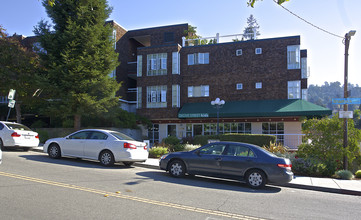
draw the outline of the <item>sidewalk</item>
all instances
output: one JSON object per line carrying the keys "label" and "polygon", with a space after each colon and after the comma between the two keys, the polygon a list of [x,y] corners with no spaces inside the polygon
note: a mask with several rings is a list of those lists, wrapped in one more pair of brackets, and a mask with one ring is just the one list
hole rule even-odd
{"label": "sidewalk", "polygon": [[[290,183],[284,184],[270,184],[272,185],[293,188],[318,191],[334,193],[352,195],[361,196],[361,180],[344,180],[328,178],[307,177],[301,176],[296,176]],[[159,169],[159,159],[150,158],[146,161],[141,163],[135,163],[134,166],[139,166],[154,169]],[[34,151],[43,152],[42,146],[31,149]]]}

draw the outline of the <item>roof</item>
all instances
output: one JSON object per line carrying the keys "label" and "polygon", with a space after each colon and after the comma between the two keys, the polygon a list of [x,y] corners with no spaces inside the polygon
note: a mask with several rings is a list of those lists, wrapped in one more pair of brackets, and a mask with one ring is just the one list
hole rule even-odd
{"label": "roof", "polygon": [[[316,117],[330,115],[332,114],[332,110],[317,105],[304,100],[294,99],[285,99],[281,100],[258,100],[236,101],[231,101],[227,102],[220,108],[219,112],[219,116],[224,118],[247,117],[274,117],[297,116],[312,116]],[[217,118],[217,109],[208,102],[201,102],[199,103],[188,103],[183,105],[178,114],[178,118]]]}

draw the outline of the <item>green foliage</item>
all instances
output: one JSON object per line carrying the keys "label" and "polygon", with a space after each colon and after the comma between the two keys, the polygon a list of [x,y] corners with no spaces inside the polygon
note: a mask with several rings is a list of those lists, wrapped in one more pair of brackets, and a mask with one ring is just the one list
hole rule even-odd
{"label": "green foliage", "polygon": [[359,171],[356,171],[355,176],[357,178],[361,178],[361,170],[357,170]]}
{"label": "green foliage", "polygon": [[343,179],[346,180],[350,180],[354,177],[351,171],[347,170],[340,170],[336,172],[334,176],[335,176],[335,178]]}
{"label": "green foliage", "polygon": [[[342,109],[343,105],[338,105],[332,104],[332,98],[343,98],[344,96],[344,89],[340,82],[324,82],[324,84],[320,86],[316,85],[309,85],[307,98],[308,96],[308,101],[318,105],[326,107],[330,109],[337,110]],[[361,88],[357,83],[356,85],[352,84],[348,84],[348,88],[351,92],[351,97],[352,97],[356,98],[361,97]],[[348,110],[350,111],[354,110],[359,109],[359,105],[348,105]]]}
{"label": "green foliage", "polygon": [[34,122],[31,126],[31,128],[41,128],[46,127],[49,125],[47,123],[42,120],[38,120]]}
{"label": "green foliage", "polygon": [[306,143],[299,146],[298,151],[298,156],[306,159],[310,158],[314,158],[324,163],[328,161],[343,161],[344,155],[347,155],[349,164],[347,165],[350,167],[352,166],[352,162],[355,158],[360,156],[360,151],[359,144],[361,141],[361,131],[354,128],[353,121],[349,120],[348,127],[348,147],[343,149],[343,120],[338,118],[338,116],[336,116],[332,118],[324,118],[320,120],[316,119],[312,119],[308,120],[304,123],[303,130],[304,135],[305,133],[305,138],[310,140],[310,143]]}
{"label": "green foliage", "polygon": [[163,142],[167,145],[175,145],[180,144],[180,140],[176,137],[174,136],[169,136],[165,138],[161,141]]}
{"label": "green foliage", "polygon": [[164,147],[152,147],[151,149],[150,147],[149,153],[149,157],[154,158],[158,158],[163,155],[168,153],[168,148]]}
{"label": "green foliage", "polygon": [[260,34],[259,30],[260,26],[258,25],[257,21],[252,14],[247,18],[247,28],[246,26],[243,32],[243,38],[247,39],[251,39],[253,40],[255,39],[254,32],[256,32],[256,36],[259,36]]}
{"label": "green foliage", "polygon": [[52,18],[53,28],[47,22],[41,21],[34,31],[38,37],[42,46],[47,53],[41,53],[42,63],[47,70],[48,87],[46,95],[55,101],[49,106],[49,114],[60,115],[64,118],[70,116],[74,116],[74,127],[80,127],[81,116],[87,116],[106,112],[118,103],[118,97],[114,96],[120,86],[114,78],[110,78],[109,74],[115,69],[118,64],[118,57],[114,50],[114,40],[111,40],[112,32],[112,27],[105,23],[111,12],[111,8],[107,4],[106,0],[98,0],[94,1],[88,0],[80,1],[62,0],[60,4],[48,5],[48,0],[43,0],[43,4],[49,17]]}
{"label": "green foliage", "polygon": [[45,143],[45,141],[49,139],[49,135],[47,131],[41,130],[36,130],[37,133],[38,131],[40,142],[41,143]]}
{"label": "green foliage", "polygon": [[313,158],[306,158],[308,159],[300,158],[293,158],[292,160],[291,158],[292,166],[292,171],[297,175],[314,176],[318,176],[331,177],[335,172],[338,168],[340,164],[335,161],[327,161],[323,162],[317,159]]}
{"label": "green foliage", "polygon": [[271,142],[268,146],[265,146],[261,147],[272,153],[277,153],[284,154],[289,151],[289,148],[279,143],[273,143]]}

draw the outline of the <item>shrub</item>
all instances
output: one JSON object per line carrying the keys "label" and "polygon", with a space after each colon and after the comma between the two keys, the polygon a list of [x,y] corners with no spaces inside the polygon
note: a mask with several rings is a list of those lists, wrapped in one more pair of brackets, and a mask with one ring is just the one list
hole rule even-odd
{"label": "shrub", "polygon": [[337,178],[341,179],[350,180],[354,177],[351,171],[347,170],[340,170],[336,172],[334,176]]}
{"label": "shrub", "polygon": [[175,145],[169,145],[168,147],[170,152],[175,152],[184,151],[185,147],[185,145],[181,144],[177,144]]}
{"label": "shrub", "polygon": [[333,161],[329,161],[323,162],[315,158],[293,158],[295,159],[291,159],[292,163],[292,169],[295,174],[299,175],[314,176],[318,176],[331,177],[335,172],[337,168],[337,163]]}
{"label": "shrub", "polygon": [[41,120],[38,120],[34,122],[31,126],[31,128],[43,128],[48,126],[49,125],[45,122]]}
{"label": "shrub", "polygon": [[178,138],[174,136],[168,136],[168,137],[163,139],[162,142],[166,144],[167,145],[178,145],[180,144],[180,140]]}
{"label": "shrub", "polygon": [[49,135],[47,131],[41,130],[36,130],[36,131],[39,135],[39,139],[40,143],[45,143],[45,141],[49,139]]}
{"label": "shrub", "polygon": [[285,154],[287,151],[288,153],[289,148],[279,143],[270,143],[269,146],[265,146],[261,147],[272,153],[276,153]]}
{"label": "shrub", "polygon": [[150,147],[149,153],[149,157],[154,158],[158,158],[163,155],[168,153],[168,149],[165,147],[152,147],[151,149]]}
{"label": "shrub", "polygon": [[355,171],[357,172],[355,174],[356,178],[361,178],[361,170],[357,170],[359,171]]}

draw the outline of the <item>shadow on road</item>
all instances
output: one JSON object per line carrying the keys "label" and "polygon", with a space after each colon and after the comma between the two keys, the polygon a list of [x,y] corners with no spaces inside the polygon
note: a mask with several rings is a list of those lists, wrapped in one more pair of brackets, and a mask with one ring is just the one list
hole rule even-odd
{"label": "shadow on road", "polygon": [[144,178],[150,180],[164,182],[189,186],[195,187],[206,188],[221,190],[226,190],[242,192],[255,193],[279,193],[281,190],[281,188],[267,185],[262,189],[252,189],[247,186],[246,183],[241,183],[241,182],[223,179],[206,177],[202,176],[186,176],[183,178],[179,178],[171,177],[168,173],[164,172],[154,171],[147,172],[141,172],[135,173],[142,177],[142,181],[144,181]]}
{"label": "shadow on road", "polygon": [[121,163],[115,163],[114,166],[110,167],[105,167],[100,164],[99,161],[90,160],[78,158],[64,157],[63,157],[59,159],[53,159],[44,154],[45,155],[21,155],[20,157],[30,160],[40,162],[54,164],[69,166],[79,167],[86,168],[109,169],[131,169],[135,167],[129,167],[125,166]]}

